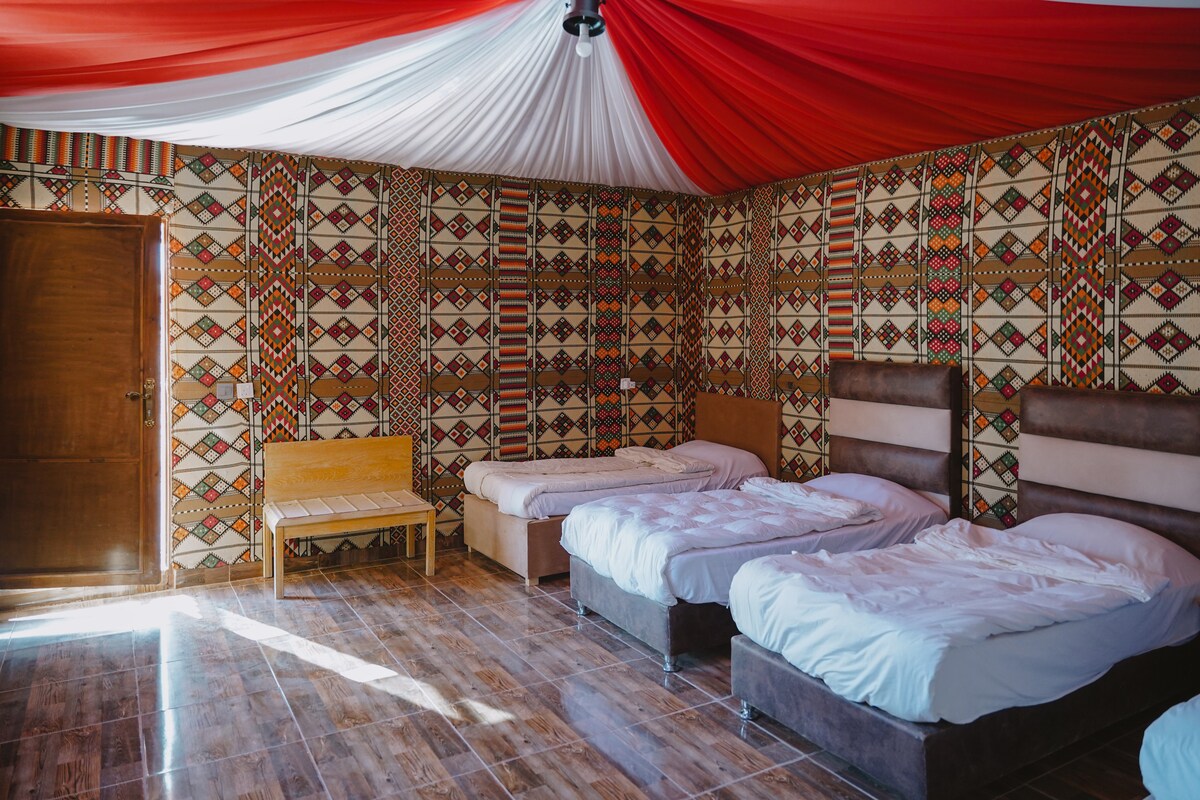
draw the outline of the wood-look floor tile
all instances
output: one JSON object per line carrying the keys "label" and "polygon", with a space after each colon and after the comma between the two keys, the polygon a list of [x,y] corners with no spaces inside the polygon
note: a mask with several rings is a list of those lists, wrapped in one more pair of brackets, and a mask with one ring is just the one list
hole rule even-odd
{"label": "wood-look floor tile", "polygon": [[334,677],[311,681],[296,681],[283,688],[301,731],[306,738],[326,735],[337,731],[388,720],[427,710],[431,704],[418,683],[410,677],[397,664],[394,674],[366,681],[343,677]]}
{"label": "wood-look floor tile", "polygon": [[423,585],[410,588],[348,598],[346,601],[366,624],[373,627],[394,624],[402,620],[453,613],[461,610],[436,588],[430,585]]}
{"label": "wood-look floor tile", "polygon": [[285,745],[241,755],[218,762],[192,766],[147,778],[145,796],[151,800],[199,800],[203,798],[241,798],[257,800],[316,800],[327,797],[314,764],[303,743]]}
{"label": "wood-look floor tile", "polygon": [[522,600],[528,598],[545,598],[545,594],[539,588],[526,586],[521,578],[512,573],[500,573],[482,576],[458,578],[436,584],[437,588],[460,608],[467,610],[475,609],[484,606]]}
{"label": "wood-look floor tile", "polygon": [[547,697],[538,686],[520,689],[463,701],[453,706],[446,714],[454,728],[486,763],[491,764],[553,748],[581,738],[587,732],[578,730],[563,720],[553,696]]}
{"label": "wood-look floor tile", "polygon": [[142,753],[140,744],[137,717],[130,717],[100,724],[6,742],[0,745],[0,797],[39,800],[43,798],[88,796],[96,794],[101,787],[139,779],[143,773]]}
{"label": "wood-look floor tile", "polygon": [[420,682],[440,708],[468,697],[510,690],[547,680],[544,676],[468,616],[462,613],[414,620],[405,624],[376,629],[377,633],[411,676]]}
{"label": "wood-look floor tile", "polygon": [[10,650],[0,666],[0,692],[44,682],[55,682],[99,674],[129,670],[135,666],[131,633],[121,633],[50,643]]}
{"label": "wood-look floor tile", "polygon": [[678,660],[681,675],[691,683],[715,698],[728,697],[732,694],[730,649],[727,645],[720,647],[688,653],[680,656]]}
{"label": "wood-look floor tile", "polygon": [[[283,580],[284,600],[316,600],[337,598],[341,596],[334,586],[320,570],[309,570],[304,572],[290,573]],[[276,603],[273,579],[260,578],[231,584],[243,606],[247,608],[253,605],[270,605]]]}
{"label": "wood-look floor tile", "polygon": [[[435,575],[425,578],[429,583],[438,584],[452,580],[498,574],[512,574],[505,567],[481,554],[460,551],[437,555]],[[423,570],[423,565],[417,567],[421,562],[413,562],[414,567]]]}
{"label": "wood-look floor tile", "polygon": [[285,634],[306,636],[316,632],[321,634],[364,627],[364,623],[347,601],[338,596],[326,599],[312,599],[292,598],[276,601],[257,601],[245,604],[242,616],[227,621],[228,628],[234,633],[250,639],[261,640]]}
{"label": "wood-look floor tile", "polygon": [[146,762],[150,773],[164,772],[253,752],[297,740],[301,738],[287,703],[277,688],[253,694],[215,700],[146,714],[141,717],[141,727],[146,750]]}
{"label": "wood-look floor tile", "polygon": [[146,796],[146,788],[144,779],[136,780],[104,787],[94,795],[98,800],[143,800]]}
{"label": "wood-look floor tile", "polygon": [[1136,773],[1132,773],[1127,766],[1112,760],[1103,751],[1096,751],[1075,759],[1041,777],[1028,782],[1029,787],[1049,796],[1066,800],[1138,800],[1146,796],[1146,791]]}
{"label": "wood-look floor tile", "polygon": [[358,628],[325,635],[306,637],[291,634],[262,640],[262,650],[281,686],[285,688],[293,684],[340,676],[361,682],[389,676],[398,671],[396,661],[376,635],[370,628]]}
{"label": "wood-look floor tile", "polygon": [[[625,727],[710,702],[708,696],[675,674],[663,673],[658,662],[642,659],[580,673],[554,682],[553,687],[561,696],[558,702],[565,710],[564,718],[576,723],[585,719],[594,719],[606,729]],[[544,694],[551,690],[541,689]]]}
{"label": "wood-look floor tile", "polygon": [[[647,656],[655,658],[661,661],[662,656],[655,649],[618,626],[597,614],[592,613],[583,618],[589,621],[597,627]],[[574,601],[570,599],[570,607],[574,613]]]}
{"label": "wood-look floor tile", "polygon": [[[186,661],[204,658],[233,659],[239,651],[258,650],[257,638],[251,638],[251,627],[242,619],[240,607],[236,612],[222,612],[222,616],[213,616],[200,619],[175,619],[161,626],[135,631],[133,637],[135,661],[139,668],[173,661]],[[224,627],[227,623],[242,633],[237,633]],[[253,631],[254,636],[260,635],[257,631]]]}
{"label": "wood-look floor tile", "polygon": [[510,640],[545,632],[592,624],[578,617],[572,610],[552,598],[540,596],[505,603],[478,607],[471,610],[471,616],[501,640]]}
{"label": "wood-look floor tile", "polygon": [[444,718],[436,712],[427,711],[397,719],[360,727],[309,740],[309,745],[325,784],[334,800],[367,800],[429,784],[443,782],[457,776],[482,769],[483,765]]}
{"label": "wood-look floor tile", "polygon": [[488,770],[478,770],[449,780],[386,796],[383,800],[511,800],[511,797]]}
{"label": "wood-look floor tile", "polygon": [[699,800],[779,800],[783,798],[802,798],[806,800],[873,800],[871,796],[845,783],[812,761],[805,759],[748,777],[698,796]]}
{"label": "wood-look floor tile", "polygon": [[560,678],[583,671],[644,658],[643,654],[593,625],[583,624],[577,629],[564,629],[513,640],[507,643],[519,656],[549,678]]}
{"label": "wood-look floor tile", "polygon": [[0,693],[0,742],[93,725],[127,717],[135,717],[139,714],[136,675],[131,669],[119,672],[100,674],[72,680],[38,684]]}
{"label": "wood-look floor tile", "polygon": [[827,751],[821,751],[808,757],[812,761],[828,770],[844,782],[863,792],[879,800],[903,800],[898,793],[857,767],[843,759]]}
{"label": "wood-look floor tile", "polygon": [[384,564],[322,571],[325,577],[343,597],[350,597],[417,586],[426,584],[423,574],[403,561],[395,561]]}
{"label": "wood-look floor tile", "polygon": [[746,724],[733,712],[719,703],[712,703],[618,731],[617,735],[631,748],[690,793],[702,792],[801,758],[800,753],[754,726]]}
{"label": "wood-look floor tile", "polygon": [[[820,752],[822,748],[818,745],[769,716],[760,713],[751,723],[784,742],[806,756]],[[736,698],[731,696],[721,700],[722,705],[735,712],[740,711],[740,701]]]}
{"label": "wood-look floor tile", "polygon": [[176,660],[137,669],[138,697],[142,714],[198,703],[277,689],[275,676],[259,648],[243,649],[227,656],[207,655],[188,660]]}
{"label": "wood-look floor tile", "polygon": [[519,800],[556,800],[560,798],[573,798],[603,800],[610,798],[654,798],[658,800],[674,800],[688,796],[681,788],[612,735],[571,743],[557,748],[506,762],[492,767],[493,771],[511,795]]}

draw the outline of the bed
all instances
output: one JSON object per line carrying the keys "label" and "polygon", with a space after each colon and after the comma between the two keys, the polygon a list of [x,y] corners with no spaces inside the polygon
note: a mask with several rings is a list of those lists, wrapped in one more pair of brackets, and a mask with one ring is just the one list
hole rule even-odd
{"label": "bed", "polygon": [[[662,654],[664,672],[676,671],[679,654],[725,644],[737,632],[726,604],[730,578],[744,560],[800,548],[850,549],[883,546],[912,536],[924,526],[956,515],[961,505],[961,374],[958,367],[856,361],[831,364],[829,379],[829,467],[834,474],[816,480],[828,491],[850,496],[855,475],[889,482],[888,495],[921,493],[898,514],[873,526],[853,526],[815,536],[783,537],[729,547],[707,547],[672,556],[665,567],[665,579],[671,583],[671,597],[628,590],[595,562],[575,555],[570,558],[571,592],[581,615],[594,611]],[[713,506],[733,502],[728,493],[708,493],[713,498],[696,497],[699,515],[716,516]],[[579,514],[598,515],[613,505],[607,501],[581,508]],[[862,498],[882,496],[877,481]],[[681,494],[659,505],[683,503],[688,497]],[[575,544],[576,552],[591,552]],[[587,528],[582,520],[577,530]]]}
{"label": "bed", "polygon": [[1144,733],[1139,760],[1144,784],[1155,800],[1192,800],[1200,790],[1200,694],[1191,699],[1172,707],[1150,725]]}
{"label": "bed", "polygon": [[[536,585],[541,577],[569,572],[569,557],[560,544],[562,520],[574,505],[619,493],[621,489],[612,489],[578,492],[552,499],[557,506],[544,504],[533,511],[546,511],[543,519],[536,513],[503,513],[495,502],[471,493],[466,494],[464,501],[464,539],[467,547],[493,559],[525,578],[527,585]],[[778,476],[781,465],[781,405],[777,402],[702,392],[697,394],[695,440],[744,451],[760,460],[767,475]],[[655,491],[688,491],[698,487],[685,474],[678,485],[655,485]],[[746,465],[739,463],[734,466],[750,474]]]}
{"label": "bed", "polygon": [[[1019,511],[1025,533],[1170,578],[1166,588],[1144,605],[1132,604],[1099,616],[1002,634],[948,653],[934,668],[909,658],[915,639],[898,635],[891,644],[896,662],[868,679],[839,672],[839,641],[804,649],[791,637],[789,655],[844,690],[853,684],[888,707],[905,706],[906,697],[929,698],[929,715],[964,721],[913,721],[844,697],[744,634],[732,641],[732,684],[746,717],[760,710],[896,789],[904,798],[951,799],[1151,706],[1196,692],[1200,667],[1200,610],[1195,601],[1200,592],[1200,485],[1200,399],[1039,387],[1021,391]],[[766,561],[749,564],[733,585],[735,612],[757,639],[779,646],[784,628],[819,630],[825,609],[819,605],[805,607],[806,619],[773,620],[758,607],[773,602],[772,589],[761,590]],[[960,699],[948,702],[942,693],[956,688]],[[738,583],[756,577],[754,592]]]}

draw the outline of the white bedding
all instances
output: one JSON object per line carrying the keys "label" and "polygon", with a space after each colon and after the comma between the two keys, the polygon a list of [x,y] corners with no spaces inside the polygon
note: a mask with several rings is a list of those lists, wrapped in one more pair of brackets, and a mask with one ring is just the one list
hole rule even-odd
{"label": "white bedding", "polygon": [[736,487],[746,478],[767,475],[766,468],[758,458],[745,451],[709,442],[692,441],[666,451],[654,451],[647,448],[623,448],[613,457],[543,459],[520,462],[481,461],[469,465],[463,473],[467,492],[495,503],[501,513],[528,519],[542,519],[569,513],[576,505],[607,497],[653,492],[666,494]]}
{"label": "white bedding", "polygon": [[1154,800],[1194,800],[1200,793],[1200,694],[1193,698],[1170,708],[1146,729],[1140,752],[1139,760],[1144,787],[1152,793]]}
{"label": "white bedding", "polygon": [[[809,556],[770,557],[747,563],[734,578],[729,599],[736,623],[745,635],[805,672],[823,679],[833,691],[851,700],[869,703],[905,720],[967,722],[996,710],[1051,701],[1096,679],[1117,661],[1159,646],[1181,643],[1200,631],[1200,611],[1191,604],[1200,584],[1200,562],[1182,549],[1143,529],[1087,515],[1048,515],[1007,531],[1017,542],[1017,554],[1004,550],[1002,560],[969,558],[951,541],[953,558],[929,579],[904,578],[897,568],[919,544],[890,548],[869,558],[857,553],[831,558],[840,564],[829,574]],[[1051,576],[1082,578],[1086,560],[1109,560],[1118,564],[1100,571],[1136,595],[1154,594],[1146,603],[1119,589]],[[1061,560],[1024,561],[1035,550],[1051,553],[1059,544],[1085,553],[1065,572]],[[995,532],[978,529],[972,532],[988,542],[996,539]],[[1013,571],[1005,577],[1002,564],[1007,562]],[[817,582],[835,592],[818,591]],[[1165,577],[1170,583],[1155,594]]]}
{"label": "white bedding", "polygon": [[[727,603],[729,579],[744,560],[769,552],[881,546],[906,539],[928,523],[946,519],[937,507],[915,493],[883,479],[853,475],[835,475],[811,481],[803,486],[871,504],[882,513],[860,515],[848,521],[749,492],[718,491],[667,496],[645,495],[599,501],[579,507],[564,521],[562,543],[566,550],[629,591],[671,606],[678,601]],[[799,485],[774,483],[785,493],[799,489]]]}

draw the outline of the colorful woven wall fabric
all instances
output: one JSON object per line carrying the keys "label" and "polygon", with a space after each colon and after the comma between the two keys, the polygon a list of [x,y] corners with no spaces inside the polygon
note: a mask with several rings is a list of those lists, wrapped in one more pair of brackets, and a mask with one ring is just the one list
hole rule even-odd
{"label": "colorful woven wall fabric", "polygon": [[695,393],[703,387],[705,380],[704,336],[705,282],[697,278],[704,274],[704,232],[705,212],[702,199],[683,196],[680,200],[680,228],[678,248],[680,306],[680,316],[677,332],[677,344],[679,379],[679,435],[681,442],[694,438]]}
{"label": "colorful woven wall fabric", "polygon": [[774,390],[771,351],[771,334],[773,325],[772,274],[775,226],[773,217],[775,194],[770,186],[755,187],[751,197],[750,246],[748,266],[748,310],[747,371],[749,396],[760,399],[772,397]]}
{"label": "colorful woven wall fabric", "polygon": [[496,323],[498,342],[498,399],[496,419],[500,457],[504,459],[523,459],[529,455],[529,383],[531,364],[529,357],[530,252],[529,229],[531,189],[528,181],[502,180],[498,188],[497,269],[496,281],[497,301]]}
{"label": "colorful woven wall fabric", "polygon": [[[786,472],[801,478],[824,472],[824,358],[850,357],[962,364],[966,386],[963,435],[967,514],[993,525],[1010,525],[1019,519],[1018,476],[1019,390],[1026,385],[1055,384],[1200,395],[1200,102],[1193,100],[1062,128],[929,153],[771,186],[776,211],[773,357],[777,374],[776,395],[784,404]],[[758,191],[711,200],[706,235],[710,245],[727,231],[726,210],[748,201]],[[727,312],[710,301],[705,326],[712,333],[726,322]],[[709,375],[709,387],[722,389],[724,376]]]}
{"label": "colorful woven wall fabric", "polygon": [[573,457],[590,455],[592,440],[591,391],[589,383],[593,346],[593,309],[591,279],[592,193],[579,186],[540,184],[535,191],[533,235],[533,369],[530,378],[533,384],[534,452],[537,457]]}
{"label": "colorful woven wall fabric", "polygon": [[826,247],[826,278],[828,334],[826,344],[829,359],[852,359],[861,352],[861,344],[856,337],[856,289],[857,281],[856,238],[859,170],[855,169],[830,175]]}
{"label": "colorful woven wall fabric", "polygon": [[705,375],[708,387],[715,391],[740,396],[746,396],[747,344],[748,271],[750,240],[750,199],[745,194],[708,201],[707,222],[704,236],[706,297],[705,308]]}
{"label": "colorful woven wall fabric", "polygon": [[826,254],[824,245],[826,226],[825,205],[829,187],[826,178],[818,177],[796,185],[779,187],[775,195],[775,241],[772,295],[774,306],[774,327],[772,332],[773,378],[776,396],[783,404],[783,470],[787,477],[805,479],[823,474],[825,396],[823,381],[828,362],[826,347],[827,333],[825,275]]}
{"label": "colorful woven wall fabric", "polygon": [[[473,459],[520,456],[575,456],[608,451],[629,441],[673,443],[687,420],[677,388],[684,375],[700,373],[681,367],[677,350],[681,288],[698,287],[701,200],[689,197],[696,246],[690,263],[681,251],[679,195],[635,195],[624,189],[535,183],[484,176],[454,176],[362,163],[118,140],[105,143],[102,168],[87,161],[89,134],[69,135],[0,127],[5,154],[33,160],[0,159],[0,206],[170,215],[169,354],[171,375],[171,560],[179,568],[217,567],[261,558],[262,445],[265,441],[398,434],[414,435],[414,487],[438,505],[441,535],[461,534],[462,471]],[[290,555],[394,543],[384,531],[337,538],[286,541]],[[220,399],[229,384],[255,381],[256,400]],[[619,393],[621,376],[647,376],[635,394]],[[154,159],[172,154],[164,175]]]}
{"label": "colorful woven wall fabric", "polygon": [[634,192],[630,195],[628,218],[627,270],[624,293],[626,323],[625,372],[637,387],[624,393],[626,412],[625,438],[631,445],[667,447],[677,444],[679,387],[679,324],[681,271],[678,257],[680,233],[678,197],[674,195],[649,195]]}
{"label": "colorful woven wall fabric", "polygon": [[623,354],[624,324],[624,263],[626,239],[626,193],[618,189],[604,187],[597,189],[594,198],[593,258],[592,289],[595,306],[592,367],[593,396],[592,400],[593,434],[592,447],[594,455],[609,455],[621,445],[624,426],[620,380],[624,372]]}

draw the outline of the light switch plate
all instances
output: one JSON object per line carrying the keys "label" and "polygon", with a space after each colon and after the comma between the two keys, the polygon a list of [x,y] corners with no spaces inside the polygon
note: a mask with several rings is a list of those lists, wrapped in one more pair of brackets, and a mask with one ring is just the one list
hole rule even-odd
{"label": "light switch plate", "polygon": [[231,383],[217,383],[214,388],[215,390],[215,395],[218,400],[229,401],[234,399],[234,385]]}
{"label": "light switch plate", "polygon": [[255,393],[253,382],[236,383],[236,396],[240,399],[252,399]]}

